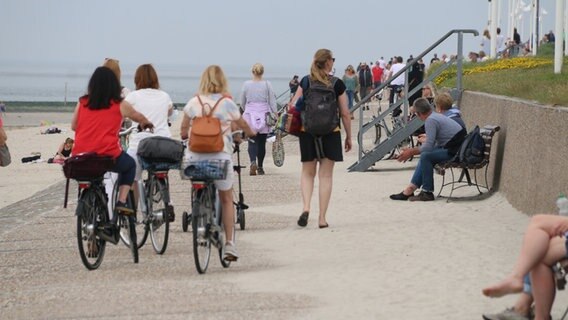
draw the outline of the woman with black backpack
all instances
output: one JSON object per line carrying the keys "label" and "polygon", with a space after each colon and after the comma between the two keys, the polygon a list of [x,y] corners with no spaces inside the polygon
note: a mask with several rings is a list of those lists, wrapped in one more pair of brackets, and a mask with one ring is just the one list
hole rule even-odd
{"label": "woman with black backpack", "polygon": [[303,125],[302,131],[299,136],[302,167],[301,178],[301,187],[303,203],[303,209],[298,221],[298,226],[305,227],[308,221],[316,171],[319,179],[319,228],[325,228],[329,226],[326,219],[326,214],[331,195],[332,187],[333,168],[336,161],[343,161],[340,124],[338,119],[341,118],[346,135],[343,149],[347,152],[352,149],[351,134],[351,124],[345,85],[342,80],[329,75],[332,70],[335,59],[329,49],[319,49],[315,54],[312,64],[310,74],[302,79],[299,87],[289,106],[291,109],[299,98],[303,96],[304,106],[300,108],[302,113]]}

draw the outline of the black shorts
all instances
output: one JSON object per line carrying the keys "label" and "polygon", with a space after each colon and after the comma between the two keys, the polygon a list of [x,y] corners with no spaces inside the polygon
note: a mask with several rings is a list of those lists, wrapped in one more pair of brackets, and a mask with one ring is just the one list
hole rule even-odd
{"label": "black shorts", "polygon": [[[342,144],[341,139],[341,135],[340,131],[336,131],[322,137],[323,151],[325,158],[338,162],[343,161]],[[309,162],[317,159],[316,152],[315,138],[310,134],[305,132],[301,132],[299,136],[300,145],[301,161],[304,162]]]}

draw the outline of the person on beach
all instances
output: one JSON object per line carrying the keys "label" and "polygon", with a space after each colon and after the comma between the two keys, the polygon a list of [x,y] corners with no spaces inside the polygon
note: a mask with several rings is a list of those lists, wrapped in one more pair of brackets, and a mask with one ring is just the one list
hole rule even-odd
{"label": "person on beach", "polygon": [[[168,116],[172,114],[173,110],[173,103],[169,95],[160,89],[159,79],[154,67],[150,64],[143,64],[138,67],[135,73],[134,80],[136,90],[129,93],[125,99],[135,110],[143,115],[154,124],[153,132],[144,131],[131,134],[129,138],[129,142],[127,154],[135,160],[136,166],[135,182],[141,179],[142,169],[137,156],[138,145],[142,139],[152,136],[172,137],[168,124]],[[139,191],[136,182],[133,186],[137,199]],[[174,221],[175,217],[173,210],[170,210],[170,221]],[[137,123],[133,123],[132,126],[137,126]]]}
{"label": "person on beach", "polygon": [[[303,205],[303,209],[298,221],[298,226],[305,227],[308,222],[315,177],[317,172],[319,181],[319,219],[318,223],[320,228],[325,228],[329,226],[327,222],[326,215],[331,195],[333,180],[333,169],[336,161],[343,161],[340,126],[338,126],[333,132],[322,137],[322,146],[324,157],[318,160],[317,156],[314,136],[306,132],[302,131],[299,136],[300,151],[302,164],[301,179],[301,186]],[[344,145],[345,153],[352,149],[351,132],[351,124],[349,111],[347,104],[346,86],[341,79],[330,77],[328,73],[332,70],[335,59],[329,49],[319,49],[314,56],[310,73],[301,80],[299,89],[287,108],[293,108],[297,100],[305,94],[309,95],[310,82],[318,81],[330,87],[335,79],[334,91],[337,99],[339,112],[346,135]]]}
{"label": "person on beach", "polygon": [[[121,97],[121,88],[118,79],[111,69],[104,67],[98,67],[94,72],[89,81],[87,94],[80,98],[74,111],[71,127],[75,132],[75,143],[72,153],[74,155],[86,152],[95,152],[100,155],[106,155],[114,158],[115,164],[111,171],[118,173],[119,192],[114,211],[125,214],[134,214],[133,208],[128,207],[126,199],[131,186],[134,180],[136,169],[135,161],[121,148],[118,135],[123,117],[127,117],[139,123],[141,127],[150,129],[154,126],[145,116],[138,112],[126,101]],[[116,223],[115,215],[112,223]]]}
{"label": "person on beach", "polygon": [[[352,65],[348,65],[345,71],[345,73],[342,79],[345,84],[346,88],[346,92],[348,100],[348,108],[350,109],[353,107],[354,97],[359,87],[359,78],[354,69]],[[351,119],[355,119],[352,113],[351,114]]]}
{"label": "person on beach", "polygon": [[[184,116],[181,124],[180,135],[182,139],[190,138],[191,122],[193,118],[202,116],[202,109],[208,105],[210,109],[221,99],[212,116],[220,119],[223,132],[224,144],[223,151],[216,153],[199,153],[188,151],[189,161],[196,161],[216,159],[230,161],[228,168],[232,168],[233,140],[230,127],[234,126],[242,129],[248,137],[252,137],[256,135],[243,118],[238,107],[230,97],[226,78],[222,69],[217,65],[211,65],[206,68],[201,77],[198,94],[189,101],[184,108]],[[222,207],[222,217],[227,241],[224,246],[223,253],[223,259],[231,261],[235,261],[239,258],[233,238],[235,208],[233,204],[233,171],[229,170],[225,180],[215,180],[215,185],[218,191]],[[211,111],[206,108],[206,112]]]}
{"label": "person on beach", "polygon": [[564,258],[568,258],[568,217],[564,216],[540,214],[533,216],[525,232],[519,256],[512,270],[505,279],[482,290],[483,295],[494,298],[501,297],[509,294],[522,292],[523,288],[523,278],[526,274],[530,273],[535,310],[535,320],[549,319],[555,296],[555,286],[552,267],[556,262]]}
{"label": "person on beach", "polygon": [[[360,99],[364,99],[371,90],[373,86],[373,80],[371,71],[369,67],[366,63],[367,62],[363,62],[360,69],[358,73],[359,79],[359,91]],[[366,105],[362,106],[363,110],[369,110],[369,108],[368,104],[364,104]]]}
{"label": "person on beach", "polygon": [[[430,201],[435,200],[433,193],[434,189],[434,184],[433,173],[435,164],[450,160],[458,151],[466,135],[466,130],[460,126],[457,122],[439,113],[433,111],[428,101],[424,98],[420,98],[415,101],[414,106],[416,114],[421,120],[425,122],[425,137],[423,144],[417,147],[404,149],[396,159],[400,162],[405,162],[411,157],[419,154],[421,155],[412,177],[411,182],[402,192],[389,196],[393,200]],[[420,187],[422,187],[421,191],[416,197],[413,192]]]}
{"label": "person on beach", "polygon": [[73,139],[68,137],[59,147],[58,150],[53,158],[48,159],[47,163],[55,163],[62,164],[66,158],[67,159],[70,156],[73,148],[74,143]]}
{"label": "person on beach", "polygon": [[245,82],[242,87],[241,94],[241,106],[244,110],[243,117],[247,123],[258,134],[248,142],[248,151],[250,162],[250,175],[265,175],[263,164],[266,153],[266,142],[268,133],[272,130],[266,121],[267,116],[271,115],[276,119],[276,97],[269,81],[263,80],[264,68],[262,64],[257,63],[252,66],[253,79]]}
{"label": "person on beach", "polygon": [[2,114],[0,111],[0,147],[5,145],[6,143],[8,138],[5,129],[4,131],[3,123]]}

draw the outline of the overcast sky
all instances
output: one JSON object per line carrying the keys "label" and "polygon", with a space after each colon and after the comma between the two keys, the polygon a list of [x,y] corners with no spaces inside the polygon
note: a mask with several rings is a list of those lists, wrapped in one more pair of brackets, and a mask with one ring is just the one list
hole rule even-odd
{"label": "overcast sky", "polygon": [[[396,55],[419,54],[451,29],[475,29],[482,31],[488,21],[488,1],[484,0],[286,0],[164,0],[160,1],[138,0],[0,0],[0,67],[17,63],[36,64],[59,63],[71,64],[99,62],[106,57],[114,57],[127,64],[156,63],[164,65],[205,65],[212,64],[249,66],[256,62],[281,68],[309,65],[315,51],[323,47],[331,49],[341,66]],[[543,27],[547,33],[554,24],[554,0],[541,0],[542,5],[548,12]],[[466,35],[465,52],[479,50],[480,38]],[[455,39],[435,51],[439,54],[456,52],[456,43]],[[506,0],[502,0],[503,6],[502,28],[506,28]]]}

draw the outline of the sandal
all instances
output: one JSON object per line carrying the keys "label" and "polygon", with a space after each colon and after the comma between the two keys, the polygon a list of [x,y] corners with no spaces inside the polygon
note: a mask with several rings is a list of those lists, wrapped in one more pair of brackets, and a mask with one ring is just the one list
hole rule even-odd
{"label": "sandal", "polygon": [[327,224],[319,225],[320,230],[321,229],[330,227],[329,226],[329,224],[325,223]]}
{"label": "sandal", "polygon": [[297,223],[300,227],[304,227],[306,226],[308,222],[309,212],[305,211],[300,215],[300,216]]}

